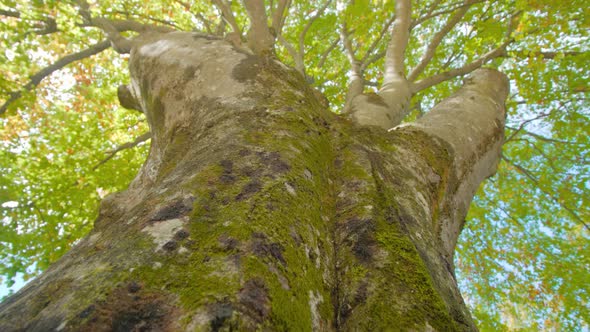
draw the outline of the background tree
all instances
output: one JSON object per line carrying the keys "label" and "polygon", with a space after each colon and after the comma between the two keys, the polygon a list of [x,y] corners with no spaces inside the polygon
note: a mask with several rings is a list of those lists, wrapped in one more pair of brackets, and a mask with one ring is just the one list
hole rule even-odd
{"label": "background tree", "polygon": [[[296,69],[309,83],[328,97],[331,109],[364,124],[395,123],[419,118],[460,84],[459,78],[484,65],[500,68],[510,77],[512,88],[507,104],[506,140],[497,176],[486,182],[472,205],[456,256],[459,283],[481,329],[509,327],[573,329],[588,322],[588,261],[588,123],[588,33],[587,10],[582,1],[414,1],[411,9],[401,2],[373,1],[294,3],[289,1],[232,3],[221,0],[211,2],[103,2],[95,4],[54,2],[8,2],[1,10],[4,51],[0,86],[4,101],[0,111],[3,115],[0,197],[2,201],[2,274],[9,285],[19,272],[26,278],[39,274],[91,229],[99,200],[107,194],[125,188],[147,154],[148,129],[143,114],[119,108],[116,87],[129,81],[125,68],[129,46],[137,35],[149,30],[196,30],[223,37],[237,48],[250,49],[259,54],[273,54]],[[375,118],[362,113],[369,109],[382,117],[375,123],[364,121]],[[138,106],[126,102],[126,89],[118,91],[125,107]],[[385,102],[375,106],[369,101],[377,95]],[[386,59],[394,70],[383,76]],[[50,75],[59,69],[62,75]]]}

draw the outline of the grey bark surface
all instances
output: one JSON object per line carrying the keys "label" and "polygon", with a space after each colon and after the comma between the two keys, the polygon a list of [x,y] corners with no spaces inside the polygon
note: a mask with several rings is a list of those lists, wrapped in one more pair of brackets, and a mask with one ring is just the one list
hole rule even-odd
{"label": "grey bark surface", "polygon": [[223,40],[199,33],[145,33],[135,41],[130,58],[131,82],[124,95],[129,104],[145,112],[152,132],[152,146],[144,166],[126,191],[110,195],[102,203],[94,230],[64,257],[0,306],[0,331],[103,331],[118,330],[191,331],[243,330],[344,331],[365,330],[470,331],[477,330],[458,290],[451,256],[470,201],[479,183],[495,171],[503,138],[504,108],[508,80],[493,70],[477,70],[463,88],[416,123],[389,130],[361,126],[329,112],[298,72],[272,59],[244,53]]}

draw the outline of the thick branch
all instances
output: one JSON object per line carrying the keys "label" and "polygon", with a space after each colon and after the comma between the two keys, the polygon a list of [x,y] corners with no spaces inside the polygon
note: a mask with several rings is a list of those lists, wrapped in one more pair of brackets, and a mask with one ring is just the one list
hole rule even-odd
{"label": "thick branch", "polygon": [[134,110],[144,113],[143,112],[141,105],[131,91],[133,90],[127,85],[119,85],[117,92],[118,99],[121,106],[127,109]]}
{"label": "thick branch", "polygon": [[469,5],[461,7],[455,14],[450,17],[442,28],[433,37],[431,41],[416,67],[412,70],[408,76],[408,81],[413,81],[423,72],[426,67],[430,62],[434,56],[437,48],[445,37],[462,19],[467,12],[471,5],[472,1],[467,0],[465,4],[470,4]]}
{"label": "thick branch", "polygon": [[168,27],[148,25],[131,20],[113,20],[102,17],[92,17],[89,4],[84,0],[77,0],[79,7],[79,13],[85,22],[81,26],[91,26],[99,28],[105,32],[113,47],[116,52],[123,54],[129,53],[133,45],[133,39],[124,38],[120,33],[126,31],[134,31],[139,33],[151,30],[162,32],[169,32],[174,30]]}
{"label": "thick branch", "polygon": [[71,63],[91,56],[101,52],[110,47],[110,41],[102,41],[80,52],[68,55],[61,58],[51,65],[43,69],[31,76],[30,80],[21,90],[13,92],[6,102],[0,107],[0,115],[7,111],[8,106],[21,97],[23,92],[31,90],[35,87],[46,77],[50,75],[54,72],[61,69]]}
{"label": "thick branch", "polygon": [[[367,61],[363,66],[354,58],[354,53],[347,51],[349,59],[353,65],[352,74],[359,73],[353,79],[357,79],[359,88],[351,85],[344,112],[355,122],[362,125],[371,125],[380,127],[384,129],[390,129],[400,123],[408,112],[408,107],[411,96],[410,88],[404,74],[404,57],[410,34],[411,0],[396,1],[396,11],[391,36],[385,55],[384,81],[376,96],[361,94],[364,83],[362,76],[362,71],[375,57]],[[346,50],[351,49],[347,46],[346,35],[342,35]]]}
{"label": "thick branch", "polygon": [[126,54],[130,52],[133,45],[131,40],[122,36],[119,31],[111,22],[112,21],[102,18],[93,18],[90,22],[92,25],[97,27],[104,31],[111,42],[114,50],[121,54]]}
{"label": "thick branch", "polygon": [[[377,125],[385,129],[389,129],[395,126],[401,122],[407,113],[409,103],[411,96],[409,84],[405,77],[405,69],[404,64],[405,52],[409,39],[410,33],[411,11],[411,0],[396,1],[396,11],[391,36],[385,56],[384,77],[382,85],[378,92],[380,101],[376,103],[368,98],[363,101],[359,100],[354,107],[356,112],[356,117],[360,120],[357,122]],[[381,104],[379,105],[369,105],[371,104]]]}
{"label": "thick branch", "polygon": [[390,41],[387,49],[386,56],[384,74],[384,86],[393,80],[397,80],[399,76],[404,76],[404,64],[405,52],[409,39],[410,34],[411,12],[411,0],[401,0],[396,1],[395,10],[396,8],[394,24]]}
{"label": "thick branch", "polygon": [[267,54],[271,53],[274,45],[274,38],[271,34],[268,25],[268,21],[265,9],[265,5],[263,0],[244,0],[243,3],[250,20],[250,28],[248,32],[248,45],[255,54]]}
{"label": "thick branch", "polygon": [[122,54],[129,53],[132,47],[132,41],[124,37],[119,33],[122,30],[119,30],[115,27],[113,22],[107,19],[103,18],[93,18],[90,10],[90,6],[86,0],[77,0],[76,2],[79,6],[79,13],[82,18],[84,22],[83,26],[93,26],[98,28],[102,30],[106,33],[107,37],[110,41],[115,51]]}
{"label": "thick branch", "polygon": [[472,73],[460,90],[443,101],[417,121],[406,126],[398,126],[399,130],[410,128],[421,131],[442,141],[450,156],[449,179],[460,179],[459,183],[449,184],[445,190],[445,197],[432,208],[437,210],[438,220],[434,221],[437,226],[436,233],[440,235],[446,256],[451,263],[457,238],[461,230],[472,198],[482,181],[495,173],[501,154],[501,150],[504,140],[505,109],[504,105],[508,92],[508,77],[492,69],[479,69]]}
{"label": "thick branch", "polygon": [[351,41],[349,37],[349,33],[345,25],[343,25],[340,30],[340,38],[343,42],[344,50],[347,57],[349,61],[351,68],[349,72],[349,88],[346,96],[346,100],[344,108],[344,112],[346,112],[350,109],[352,101],[355,97],[359,95],[363,92],[364,86],[363,74],[362,74],[360,62],[356,59],[354,50]]}

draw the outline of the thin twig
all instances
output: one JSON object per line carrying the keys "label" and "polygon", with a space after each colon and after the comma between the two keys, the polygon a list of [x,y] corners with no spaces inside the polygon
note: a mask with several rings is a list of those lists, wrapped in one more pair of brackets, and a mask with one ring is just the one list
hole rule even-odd
{"label": "thin twig", "polygon": [[[411,29],[412,29],[428,20],[438,16],[446,14],[451,13],[462,7],[466,6],[468,6],[464,3],[461,4],[456,6],[454,6],[448,9],[442,10],[435,12],[431,12],[424,16],[418,18],[411,23]],[[487,1],[489,0],[478,0],[471,3],[473,4],[482,3]]]}
{"label": "thin twig", "polygon": [[291,4],[291,0],[279,0],[276,8],[272,15],[272,25],[274,32],[277,36],[282,34],[282,30],[289,8]]}
{"label": "thin twig", "polygon": [[473,2],[472,0],[465,0],[466,6],[462,7],[453,15],[452,15],[438,32],[434,34],[433,38],[432,38],[419,62],[416,66],[410,73],[408,76],[408,81],[414,81],[424,70],[433,58],[439,45],[448,34],[463,18],[469,9]]}
{"label": "thin twig", "polygon": [[559,56],[567,57],[572,56],[576,56],[586,54],[589,52],[575,51],[530,51],[516,50],[512,50],[502,55],[502,57],[511,57],[516,56],[524,58],[529,57],[536,57],[540,56],[544,59],[552,60]]}
{"label": "thin twig", "polygon": [[174,22],[166,20],[160,19],[155,18],[148,15],[141,14],[137,13],[132,13],[124,11],[120,11],[118,10],[113,12],[119,14],[124,15],[129,18],[132,17],[137,16],[135,17],[140,18],[148,20],[165,25],[169,26],[176,29],[180,28],[174,23]]}
{"label": "thin twig", "polygon": [[130,149],[137,146],[141,143],[146,141],[151,138],[151,132],[150,132],[143,134],[136,138],[134,141],[125,143],[119,146],[113,150],[109,152],[107,157],[101,161],[96,165],[91,170],[95,170],[99,167],[104,164],[112,158],[119,152],[123,150]]}
{"label": "thin twig", "polygon": [[522,122],[519,126],[505,141],[505,142],[509,142],[512,139],[522,130],[523,130],[526,125],[531,122],[548,116],[552,114],[554,112],[550,112],[546,113],[542,113],[539,115],[530,119],[528,119]]}
{"label": "thin twig", "polygon": [[228,2],[225,0],[212,0],[212,1],[221,12],[223,20],[232,27],[233,32],[241,36],[242,34],[241,30],[237,23],[230,6]]}
{"label": "thin twig", "polygon": [[497,47],[481,56],[481,57],[459,68],[452,69],[448,71],[433,75],[433,76],[417,81],[413,86],[413,93],[416,93],[450,79],[467,74],[480,67],[488,61],[501,56],[506,50],[507,46],[514,42],[514,38],[511,37],[511,33],[516,25],[517,18],[520,12],[516,12],[512,17],[505,35],[506,35],[506,40]]}
{"label": "thin twig", "polygon": [[379,43],[388,32],[395,19],[395,15],[393,15],[385,24],[381,30],[378,36],[372,43],[368,48],[365,54],[361,60],[360,59],[361,65],[363,70],[367,68],[368,65],[366,65],[367,61],[374,51]]}
{"label": "thin twig", "polygon": [[576,212],[560,201],[560,198],[549,192],[542,187],[541,186],[538,180],[530,171],[516,163],[504,156],[502,156],[502,159],[517,169],[519,173],[523,174],[527,178],[542,192],[549,197],[556,203],[569,213],[575,220],[579,222],[590,232],[590,226],[582,220],[580,216],[578,216]]}
{"label": "thin twig", "polygon": [[[531,132],[524,129],[519,129],[522,133],[522,135],[526,135],[548,143],[562,144],[575,145],[584,145],[583,143],[566,141],[547,137]],[[507,129],[514,130],[514,131],[518,130],[518,128],[510,127],[511,126],[506,126]]]}
{"label": "thin twig", "polygon": [[324,65],[330,53],[337,47],[340,40],[339,36],[335,41],[331,43],[329,47],[324,51],[320,57],[320,59],[317,66],[318,68],[322,68]]}
{"label": "thin twig", "polygon": [[304,28],[300,33],[298,37],[299,37],[299,53],[302,58],[304,57],[305,36],[313,24],[324,12],[333,0],[326,0],[323,6],[318,9],[314,16],[310,18]]}

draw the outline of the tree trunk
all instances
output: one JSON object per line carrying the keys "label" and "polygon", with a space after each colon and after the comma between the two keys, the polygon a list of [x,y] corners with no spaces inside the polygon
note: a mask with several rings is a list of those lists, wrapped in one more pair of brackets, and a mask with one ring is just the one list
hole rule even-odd
{"label": "tree trunk", "polygon": [[471,199],[480,182],[495,171],[503,138],[506,78],[493,70],[480,70],[455,94],[416,123],[387,132],[379,128],[358,126],[328,111],[299,73],[274,60],[250,55],[215,37],[193,33],[145,34],[133,49],[130,57],[131,93],[148,118],[153,136],[149,157],[128,190],[105,198],[93,231],[47,271],[0,305],[0,331],[107,331],[288,330],[292,331],[375,330],[459,331],[476,329],[459,293],[453,271],[452,255]]}

